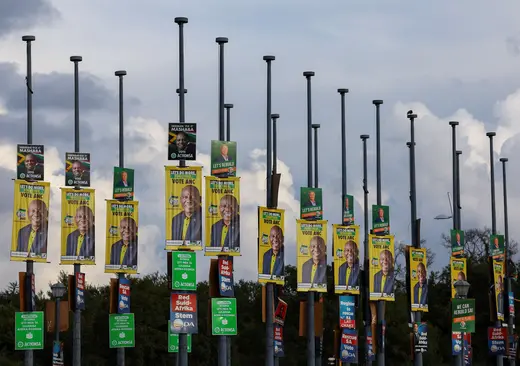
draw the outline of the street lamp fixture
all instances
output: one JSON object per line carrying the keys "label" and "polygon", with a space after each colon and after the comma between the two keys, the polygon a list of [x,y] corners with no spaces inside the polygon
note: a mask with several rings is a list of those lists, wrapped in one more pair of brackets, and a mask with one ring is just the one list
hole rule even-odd
{"label": "street lamp fixture", "polygon": [[456,293],[457,298],[467,298],[470,286],[471,286],[470,283],[464,280],[459,280],[454,283],[454,286]]}
{"label": "street lamp fixture", "polygon": [[66,290],[65,286],[61,283],[56,283],[51,286],[52,296],[56,299],[61,299],[65,294]]}
{"label": "street lamp fixture", "polygon": [[441,220],[452,219],[453,216],[451,215],[440,214],[440,215],[435,216],[434,219],[437,220]]}

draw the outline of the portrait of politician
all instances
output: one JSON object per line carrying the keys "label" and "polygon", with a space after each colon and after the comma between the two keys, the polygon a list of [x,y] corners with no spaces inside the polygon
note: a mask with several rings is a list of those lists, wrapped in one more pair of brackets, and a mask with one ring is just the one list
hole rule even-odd
{"label": "portrait of politician", "polygon": [[496,304],[497,308],[497,312],[501,314],[504,314],[504,292],[502,274],[497,277],[496,289],[497,297]]}
{"label": "portrait of politician", "polygon": [[132,183],[128,181],[128,172],[124,171],[121,171],[120,176],[120,180],[116,183],[116,187],[121,188],[127,187],[131,187],[132,185]]}
{"label": "portrait of politician", "polygon": [[324,239],[319,236],[312,236],[310,243],[310,248],[311,258],[303,264],[302,269],[302,283],[321,284],[326,284],[326,272],[327,268],[326,257],[326,245]]}
{"label": "portrait of politician", "polygon": [[415,346],[417,346],[419,343],[420,337],[418,324],[416,323],[414,323],[413,327],[414,345]]}
{"label": "portrait of politician", "polygon": [[277,276],[284,276],[284,236],[282,230],[278,225],[273,225],[270,231],[269,241],[271,248],[264,253],[263,258],[263,267],[262,274],[265,274]]}
{"label": "portrait of politician", "polygon": [[137,237],[138,228],[134,219],[130,217],[123,217],[119,224],[119,234],[121,239],[112,245],[110,256],[110,265],[118,265],[133,266],[137,265],[138,245],[138,235]]}
{"label": "portrait of politician", "polygon": [[80,161],[76,160],[72,162],[72,166],[71,170],[66,173],[66,180],[85,181],[90,181],[90,173],[84,169],[83,165]]}
{"label": "portrait of politician", "polygon": [[76,211],[74,219],[77,229],[72,232],[67,236],[66,247],[66,256],[74,256],[91,257],[95,256],[95,234],[94,215],[91,209],[87,206],[79,206]]}
{"label": "portrait of politician", "polygon": [[413,304],[427,305],[428,294],[427,273],[425,265],[422,262],[418,264],[417,269],[418,283],[414,285],[413,294]]}
{"label": "portrait of politician", "polygon": [[180,154],[190,154],[193,156],[195,156],[196,149],[195,144],[190,143],[187,134],[182,131],[177,133],[174,144],[169,144],[169,155],[172,159],[174,153],[176,157]]}
{"label": "portrait of politician", "polygon": [[378,216],[375,221],[377,223],[385,223],[384,210],[383,208],[379,208],[378,212]]}
{"label": "portrait of politician", "polygon": [[355,287],[359,286],[358,284],[359,270],[359,251],[356,242],[352,240],[348,240],[345,244],[344,249],[344,258],[346,262],[339,266],[338,285],[343,286],[348,286]]}
{"label": "portrait of politician", "polygon": [[198,241],[202,240],[201,231],[202,214],[201,201],[201,197],[198,189],[192,185],[186,185],[182,190],[180,200],[183,211],[174,216],[172,220],[172,224],[171,228],[172,232],[172,240],[194,241]]}
{"label": "portrait of politician", "polygon": [[381,268],[381,270],[374,274],[373,280],[374,282],[374,293],[381,293],[390,294],[394,292],[394,266],[393,255],[389,250],[385,249],[380,252],[380,256],[379,261]]}
{"label": "portrait of politician", "polygon": [[211,234],[210,247],[226,247],[230,249],[240,248],[240,224],[239,207],[237,199],[233,195],[226,194],[221,199],[219,205],[219,210],[221,217],[221,219],[211,226]]}
{"label": "portrait of politician", "polygon": [[458,232],[456,232],[455,239],[455,246],[461,246],[461,240],[460,233]]}
{"label": "portrait of politician", "polygon": [[45,202],[39,199],[34,199],[29,204],[27,210],[27,216],[30,222],[30,223],[19,230],[17,241],[17,252],[23,252],[39,254],[46,253],[47,249],[48,219],[48,210]]}
{"label": "portrait of politician", "polygon": [[494,237],[493,243],[494,245],[494,249],[498,249],[500,248],[499,245],[499,239],[498,237]]}
{"label": "portrait of politician", "polygon": [[[220,147],[220,155],[215,158],[214,163],[222,163],[230,161],[234,161],[233,160],[228,154],[229,149],[227,145],[228,144],[222,143]],[[225,178],[230,176],[230,174],[228,170],[224,172],[213,175],[220,178]]]}
{"label": "portrait of politician", "polygon": [[38,165],[38,160],[36,156],[32,153],[26,153],[25,158],[24,164],[23,166],[19,168],[19,174],[21,173],[25,174],[25,177],[32,176],[41,176],[43,173],[43,166],[39,164]]}
{"label": "portrait of politician", "polygon": [[314,207],[318,206],[318,205],[316,201],[316,192],[311,190],[311,191],[308,192],[308,198],[304,203],[304,207],[307,208]]}

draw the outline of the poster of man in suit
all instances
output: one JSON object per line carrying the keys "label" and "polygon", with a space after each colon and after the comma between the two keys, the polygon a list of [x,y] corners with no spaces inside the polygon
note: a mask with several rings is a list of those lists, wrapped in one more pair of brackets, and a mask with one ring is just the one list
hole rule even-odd
{"label": "poster of man in suit", "polygon": [[379,236],[373,235],[369,235],[369,267],[370,273],[369,277],[370,301],[384,300],[385,301],[395,301],[394,285],[395,281],[394,262],[394,236],[392,235]]}
{"label": "poster of man in suit", "polygon": [[296,235],[297,245],[297,291],[304,292],[312,291],[323,292],[327,292],[327,247],[326,243],[327,239],[327,220],[310,221],[306,220],[297,220],[296,225],[297,231]]}
{"label": "poster of man in suit", "polygon": [[428,294],[427,269],[427,257],[426,248],[418,248],[408,247],[409,263],[410,263],[409,274],[409,281],[411,289],[410,293],[411,305],[412,311],[419,311],[428,312]]}
{"label": "poster of man in suit", "polygon": [[505,296],[504,287],[505,267],[503,259],[493,259],[493,264],[494,286],[494,290],[496,309],[497,319],[503,321],[504,321],[504,312]]}
{"label": "poster of man in suit", "polygon": [[121,273],[136,274],[138,262],[138,201],[125,201],[107,200],[106,213],[106,237],[105,260],[105,273]]}
{"label": "poster of man in suit", "polygon": [[450,231],[451,245],[452,253],[452,257],[459,258],[464,256],[464,238],[465,240],[464,232],[463,230],[459,230],[453,229]]}
{"label": "poster of man in suit", "polygon": [[61,264],[72,264],[95,265],[95,193],[94,189],[87,189],[77,190],[69,188],[61,188]]}
{"label": "poster of man in suit", "polygon": [[258,226],[258,281],[261,283],[267,283],[269,282],[284,285],[284,210],[264,207],[258,207],[258,214],[259,221]]}
{"label": "poster of man in suit", "polygon": [[35,145],[17,144],[17,179],[31,181],[44,181],[44,145]]}
{"label": "poster of man in suit", "polygon": [[345,195],[343,201],[343,225],[348,226],[353,225],[355,224],[354,205],[355,204],[354,197],[351,195]]}
{"label": "poster of man in suit", "polygon": [[322,188],[316,188],[300,187],[300,219],[307,220],[319,220],[323,219]]}
{"label": "poster of man in suit", "polygon": [[37,262],[47,262],[48,227],[50,191],[50,183],[46,182],[27,182],[23,180],[15,180],[14,189],[14,197],[10,261],[24,261],[31,260]]}
{"label": "poster of man in suit", "polygon": [[224,178],[233,177],[237,177],[237,142],[211,140],[211,175],[215,177]]}
{"label": "poster of man in suit", "polygon": [[234,256],[240,256],[240,177],[218,178],[210,176],[206,177],[205,222],[205,256],[213,256],[223,254]]}
{"label": "poster of man in suit", "polygon": [[499,258],[503,256],[505,252],[504,235],[492,235],[490,236],[489,245],[490,249],[489,251],[492,257],[495,258]]}
{"label": "poster of man in suit", "polygon": [[202,166],[183,167],[167,166],[165,169],[165,206],[166,250],[178,250],[179,247],[188,247],[193,250],[202,250],[202,197],[201,193],[202,179]]}
{"label": "poster of man in suit", "polygon": [[372,216],[373,230],[374,234],[383,235],[390,235],[390,223],[389,206],[381,205],[372,205]]}
{"label": "poster of man in suit", "polygon": [[196,123],[169,123],[168,146],[168,160],[184,160],[191,161],[196,160]]}
{"label": "poster of man in suit", "polygon": [[113,199],[122,200],[133,200],[134,196],[134,169],[114,167],[113,178]]}
{"label": "poster of man in suit", "polygon": [[335,293],[340,294],[359,294],[359,274],[360,270],[359,255],[359,226],[344,226],[333,224],[333,241],[335,250],[333,254],[334,255],[335,271],[334,275]]}
{"label": "poster of man in suit", "polygon": [[467,275],[466,258],[455,258],[451,257],[450,260],[451,284],[452,292],[452,298],[456,298],[456,293],[455,289],[454,284],[457,280],[463,280],[467,281]]}
{"label": "poster of man in suit", "polygon": [[65,162],[65,186],[80,187],[90,187],[90,171],[91,167],[90,162],[90,153],[66,153]]}

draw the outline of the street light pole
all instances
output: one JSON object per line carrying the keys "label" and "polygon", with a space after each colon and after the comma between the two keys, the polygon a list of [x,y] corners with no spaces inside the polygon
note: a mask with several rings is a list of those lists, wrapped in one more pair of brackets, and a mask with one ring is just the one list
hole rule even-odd
{"label": "street light pole", "polygon": [[230,114],[230,109],[234,108],[233,107],[233,104],[231,104],[227,103],[229,104],[224,104],[224,108],[226,109],[226,141],[231,141],[230,136],[231,125]]}
{"label": "street light pole", "polygon": [[[368,203],[368,185],[367,178],[368,180],[367,157],[367,140],[370,135],[361,135],[360,137],[363,142],[363,180],[364,202],[364,267],[363,271],[364,275],[364,283],[362,295],[364,312],[365,336],[366,338],[371,328],[371,320],[369,304],[368,305],[369,297],[369,267],[368,246],[369,234]],[[366,365],[371,365],[372,361],[368,361],[368,352],[365,353]]]}
{"label": "street light pole", "polygon": [[456,202],[457,200],[457,226],[460,231],[461,225],[461,199],[460,178],[460,155],[462,155],[462,151],[460,150],[456,150],[456,181],[457,185],[456,189],[457,195]]}

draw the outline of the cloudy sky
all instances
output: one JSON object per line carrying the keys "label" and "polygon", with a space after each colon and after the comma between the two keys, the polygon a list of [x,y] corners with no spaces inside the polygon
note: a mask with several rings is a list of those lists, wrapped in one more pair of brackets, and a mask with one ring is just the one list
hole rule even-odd
{"label": "cloudy sky", "polygon": [[[520,4],[514,1],[436,1],[435,6],[409,0],[393,2],[286,0],[282,1],[152,1],[124,0],[111,1],[5,0],[0,3],[0,230],[4,254],[0,260],[0,288],[14,280],[25,265],[9,261],[16,144],[26,142],[25,44],[20,38],[28,33],[37,36],[33,45],[34,143],[46,145],[46,178],[52,185],[49,264],[35,264],[38,289],[45,288],[61,268],[70,272],[73,266],[59,266],[59,188],[64,183],[64,153],[73,150],[73,65],[69,60],[70,55],[81,55],[80,72],[81,151],[92,153],[93,183],[97,197],[97,266],[84,267],[89,282],[108,283],[110,275],[103,273],[105,199],[111,196],[112,167],[118,163],[118,115],[116,70],[127,69],[125,80],[125,163],[136,170],[137,198],[140,202],[140,273],[166,272],[164,245],[164,175],[167,123],[178,120],[178,27],[172,20],[179,15],[190,18],[185,28],[186,58],[186,121],[198,122],[199,162],[208,174],[210,140],[218,138],[218,47],[214,38],[221,36],[230,38],[226,48],[226,102],[233,103],[231,136],[239,145],[238,167],[241,178],[242,248],[244,255],[235,261],[237,278],[256,278],[256,207],[265,203],[265,69],[264,55],[273,55],[273,113],[279,113],[279,164],[282,174],[280,206],[286,210],[286,261],[295,264],[295,220],[298,215],[300,186],[306,186],[306,81],[301,72],[313,70],[313,121],[320,124],[320,186],[324,191],[325,216],[331,224],[339,221],[341,212],[340,99],[337,88],[347,88],[347,133],[348,191],[356,196],[356,219],[362,225],[362,156],[360,134],[369,134],[369,204],[375,203],[375,115],[372,99],[382,99],[382,170],[383,203],[391,206],[392,229],[398,241],[410,242],[408,157],[409,123],[405,113],[412,108],[419,116],[416,123],[418,216],[422,218],[422,235],[437,254],[436,269],[448,263],[448,255],[440,246],[440,234],[449,230],[452,222],[432,220],[437,214],[450,214],[446,192],[451,191],[451,120],[459,121],[457,146],[463,151],[461,173],[463,228],[491,226],[488,130],[497,132],[493,160],[508,156],[509,196],[511,238],[520,239],[520,227],[514,223],[520,212],[520,167],[515,158],[520,151],[520,28],[517,21]],[[497,228],[503,232],[501,169],[496,164]],[[208,258],[198,256],[199,280],[207,279]]]}

